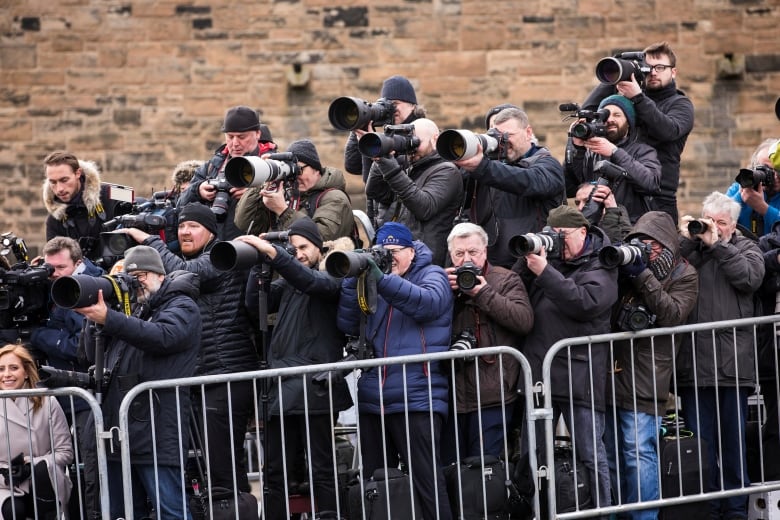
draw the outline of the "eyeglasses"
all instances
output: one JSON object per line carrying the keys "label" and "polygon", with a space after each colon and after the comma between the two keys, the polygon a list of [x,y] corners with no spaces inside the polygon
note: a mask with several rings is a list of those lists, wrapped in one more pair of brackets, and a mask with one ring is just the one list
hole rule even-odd
{"label": "eyeglasses", "polygon": [[658,65],[653,65],[649,68],[657,74],[663,73],[667,68],[673,68],[673,66],[672,65],[662,64],[656,64]]}
{"label": "eyeglasses", "polygon": [[137,272],[133,274],[133,276],[137,282],[145,282],[149,273],[147,272]]}
{"label": "eyeglasses", "polygon": [[407,247],[404,247],[396,249],[389,249],[385,248],[390,252],[393,257],[393,258],[397,258],[397,257],[400,252],[405,250],[408,249],[408,245]]}

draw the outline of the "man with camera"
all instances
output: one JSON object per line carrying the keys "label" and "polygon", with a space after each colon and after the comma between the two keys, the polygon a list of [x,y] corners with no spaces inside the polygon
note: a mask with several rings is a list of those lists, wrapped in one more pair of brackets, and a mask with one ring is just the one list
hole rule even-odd
{"label": "man with camera", "polygon": [[480,225],[489,234],[488,259],[492,265],[510,268],[516,259],[509,251],[508,241],[514,236],[542,230],[549,211],[565,200],[563,170],[559,161],[553,157],[547,149],[537,145],[527,114],[517,107],[507,107],[493,117],[493,127],[501,136],[496,153],[487,154],[480,143],[474,157],[455,161],[456,165],[463,170],[467,196],[463,211],[467,211],[468,221]]}
{"label": "man with camera", "polygon": [[577,190],[574,199],[574,204],[583,214],[590,223],[599,227],[606,233],[612,243],[622,242],[624,237],[631,231],[632,225],[625,207],[617,203],[608,183],[603,183],[599,181],[583,182]]}
{"label": "man with camera", "polygon": [[[755,353],[752,327],[741,327],[717,332],[701,331],[683,336],[683,343],[677,356],[677,379],[685,424],[708,445],[710,478],[704,491],[739,488],[749,485],[746,464],[745,430],[748,393],[755,387]],[[699,299],[687,319],[690,324],[754,317],[754,292],[760,288],[765,271],[764,258],[755,241],[737,234],[736,227],[741,208],[736,201],[719,192],[714,192],[704,199],[702,206],[702,218],[697,220],[687,214],[681,218],[681,254],[699,271]],[[711,514],[724,518],[746,518],[747,495],[742,495],[711,501]]]}
{"label": "man with camera", "polygon": [[738,223],[756,236],[759,237],[771,232],[774,224],[780,220],[780,178],[774,168],[770,155],[771,151],[777,147],[778,139],[772,138],[764,141],[756,148],[752,156],[750,168],[740,170],[736,180],[729,188],[726,194],[741,205],[741,210]]}
{"label": "man with camera", "polygon": [[[119,426],[119,408],[123,398],[132,387],[143,382],[193,376],[196,368],[201,325],[197,304],[198,280],[193,273],[177,272],[166,275],[159,253],[151,247],[139,245],[125,251],[124,270],[133,279],[134,301],[131,315],[112,309],[107,303],[112,299],[119,300],[119,294],[108,295],[99,289],[95,304],[74,309],[100,328],[105,340],[105,364],[107,371],[102,406],[106,429]],[[130,410],[127,437],[132,461],[131,470],[137,485],[133,487],[134,517],[141,518],[148,515],[147,498],[159,508],[156,512],[159,520],[179,520],[190,517],[183,505],[182,468],[180,461],[187,457],[190,405],[188,387],[154,390],[153,410],[148,394],[140,395]],[[122,468],[115,445],[113,450],[107,448],[110,503],[112,518],[124,516]],[[93,327],[87,327],[85,337],[88,358],[95,359],[96,342]]]}
{"label": "man with camera", "polygon": [[56,236],[70,237],[78,241],[83,256],[93,261],[99,260],[101,256],[100,239],[102,224],[118,215],[129,211],[131,205],[112,198],[109,185],[102,184],[98,167],[94,162],[80,160],[72,153],[65,151],[56,151],[49,154],[44,160],[46,180],[43,187],[43,200],[48,214],[46,222],[46,241],[50,240]]}
{"label": "man with camera", "polygon": [[[452,230],[447,240],[452,267],[446,269],[450,287],[455,296],[453,320],[453,349],[466,349],[493,346],[520,346],[520,338],[529,332],[533,324],[533,313],[525,287],[520,277],[510,270],[490,264],[487,259],[487,233],[474,223],[459,223]],[[506,459],[504,451],[504,428],[511,423],[520,369],[517,359],[507,356],[500,360],[483,356],[471,361],[479,365],[477,372],[471,363],[461,367],[456,372],[453,391],[457,402],[457,419],[451,417],[451,422],[458,425],[460,454],[462,458],[487,454]],[[451,459],[444,462],[454,462],[454,450]],[[445,438],[445,444],[455,439]]]}
{"label": "man with camera", "polygon": [[[211,252],[219,229],[216,217],[207,205],[191,203],[181,209],[178,219],[178,237],[182,256],[172,253],[160,237],[132,228],[119,230],[131,236],[137,243],[150,246],[158,252],[167,271],[182,270],[197,274],[200,282],[200,291],[196,299],[202,328],[199,332],[197,375],[225,374],[258,369],[259,363],[254,343],[253,326],[244,304],[245,284],[248,274],[248,269],[225,271],[218,271],[212,263]],[[205,417],[208,443],[206,448],[211,485],[230,489],[234,488],[233,473],[235,469],[238,490],[247,492],[251,490],[246,473],[244,450],[244,441],[248,423],[253,412],[252,383],[246,380],[224,384],[214,384],[204,386],[206,411],[198,417]],[[231,419],[233,443],[231,443]]]}
{"label": "man with camera", "polygon": [[[260,295],[260,284],[264,282],[257,266],[247,281],[246,305],[256,316],[260,297],[267,298],[267,313],[278,313],[267,355],[270,369],[340,361],[343,355],[345,339],[336,324],[336,311],[341,288],[341,281],[318,269],[322,255],[323,241],[316,224],[306,216],[291,224],[288,236],[289,244],[295,250],[292,255],[283,245],[272,243],[260,237],[247,235],[237,238],[257,249],[263,260],[279,277],[271,283],[269,293]],[[341,378],[324,379],[317,385],[315,378],[288,377],[282,380],[280,397],[278,380],[270,380],[269,420],[266,425],[264,443],[266,479],[270,494],[265,504],[267,518],[283,518],[286,510],[283,453],[286,459],[288,480],[293,481],[297,461],[306,453],[312,476],[310,483],[320,513],[337,510],[332,457],[333,425],[330,418],[353,405],[345,381]]]}
{"label": "man with camera", "polygon": [[[604,266],[599,259],[599,251],[610,242],[602,230],[590,224],[575,207],[563,205],[551,210],[546,222],[549,227],[544,237],[530,236],[528,242],[546,244],[532,249],[518,259],[513,269],[521,275],[527,288],[534,315],[534,325],[524,342],[523,352],[529,360],[535,381],[542,381],[542,363],[550,347],[560,339],[610,333],[610,312],[617,299],[617,271]],[[575,442],[578,459],[590,472],[590,499],[597,507],[611,504],[609,470],[603,439],[605,424],[607,365],[608,350],[605,344],[593,344],[562,351],[554,360],[551,369],[551,388],[556,420],[562,415]],[[544,437],[541,431],[537,437],[540,453]]]}
{"label": "man with camera", "polygon": [[[448,382],[439,363],[419,363],[404,366],[395,364],[363,371],[358,383],[359,426],[361,435],[361,452],[365,479],[372,476],[377,469],[396,467],[400,459],[409,470],[425,519],[452,517],[441,467],[440,450],[441,429],[448,412]],[[447,351],[450,347],[453,297],[444,269],[433,264],[431,250],[422,242],[413,240],[411,231],[399,222],[388,222],[377,231],[376,245],[388,250],[392,258],[390,272],[384,272],[373,259],[367,260],[368,270],[365,276],[371,276],[376,282],[377,301],[375,311],[366,317],[365,338],[374,357],[382,358]],[[338,326],[345,334],[360,337],[361,309],[358,298],[358,277],[351,276],[344,279],[339,303]]]}
{"label": "man with camera", "polygon": [[[345,236],[351,236],[354,223],[351,203],[345,191],[346,183],[342,172],[335,168],[322,166],[315,144],[310,139],[301,139],[290,144],[287,149],[287,153],[292,154],[291,161],[286,166],[296,173],[291,180],[269,182],[260,187],[249,187],[241,198],[236,209],[236,225],[245,233],[258,234],[274,230],[281,231],[288,230],[294,221],[307,216],[315,222],[324,240],[333,240]],[[267,160],[275,160],[269,157],[263,157]]]}
{"label": "man with camera", "polygon": [[643,214],[653,209],[653,196],[658,192],[661,178],[661,166],[655,150],[650,146],[638,140],[636,130],[636,113],[633,104],[626,98],[620,95],[613,95],[602,100],[598,107],[599,111],[607,110],[609,114],[601,126],[595,124],[592,132],[588,133],[586,138],[578,138],[575,127],[584,121],[573,122],[570,132],[573,153],[567,155],[565,170],[567,195],[574,196],[581,183],[603,179],[607,181],[617,202],[626,208],[631,222],[635,222]]}
{"label": "man with camera", "polygon": [[219,147],[212,158],[198,169],[187,188],[179,196],[178,205],[182,207],[192,202],[199,202],[209,205],[218,217],[218,231],[217,235],[220,240],[230,240],[243,233],[234,222],[237,203],[247,189],[242,187],[233,187],[225,180],[224,171],[227,163],[231,157],[244,156],[258,156],[275,149],[275,143],[262,141],[260,120],[256,111],[249,107],[240,105],[229,108],[225,115],[222,127],[226,143]]}
{"label": "man with camera", "polygon": [[[607,414],[607,431],[605,439],[615,497],[620,496],[623,504],[660,499],[659,464],[659,436],[661,417],[665,415],[673,369],[675,347],[672,335],[615,342],[613,350],[611,383],[614,391],[607,390],[608,400],[615,406]],[[634,331],[652,327],[673,327],[684,323],[697,300],[699,279],[695,268],[681,257],[676,225],[666,212],[653,211],[641,216],[625,239],[625,244],[614,248],[619,254],[619,299],[613,310],[613,331]],[[629,517],[635,519],[656,519],[658,512],[657,508],[629,512]]]}
{"label": "man with camera", "polygon": [[620,74],[617,82],[603,82],[593,90],[583,104],[584,109],[593,109],[606,97],[617,92],[630,100],[634,107],[642,140],[656,150],[662,171],[659,193],[654,197],[655,209],[667,212],[677,222],[678,216],[676,192],[679,184],[681,154],[694,124],[694,108],[690,99],[676,85],[676,56],[667,41],[648,45],[642,52],[644,60],[625,60],[624,73]]}
{"label": "man with camera", "polygon": [[[446,239],[462,198],[462,181],[455,166],[441,157],[436,150],[436,140],[440,131],[431,119],[422,118],[410,123],[412,135],[401,141],[412,145],[405,149],[394,149],[387,155],[373,157],[374,161],[366,185],[366,196],[377,202],[381,211],[376,220],[378,225],[392,221],[400,222],[410,229],[415,239],[424,242],[432,251],[434,264],[443,266],[446,258]],[[408,168],[403,167],[398,159],[404,153],[408,159]],[[372,137],[368,134],[361,139]]]}

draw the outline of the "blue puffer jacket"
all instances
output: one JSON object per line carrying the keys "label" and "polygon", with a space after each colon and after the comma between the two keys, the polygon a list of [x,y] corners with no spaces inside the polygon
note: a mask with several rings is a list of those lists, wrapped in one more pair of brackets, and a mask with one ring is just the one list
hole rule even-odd
{"label": "blue puffer jacket", "polygon": [[[414,241],[415,258],[406,274],[402,277],[393,274],[385,275],[377,284],[377,311],[367,318],[366,335],[372,346],[376,358],[447,351],[450,346],[453,298],[444,269],[432,264],[432,252],[424,243]],[[359,413],[402,413],[407,405],[410,412],[426,411],[430,409],[428,392],[429,378],[434,412],[447,416],[448,382],[437,362],[431,365],[419,364],[406,366],[406,396],[404,396],[403,368],[400,364],[363,371],[358,384]],[[347,334],[358,336],[360,313],[356,291],[356,278],[348,278],[343,281],[338,317],[339,328]],[[379,401],[381,383],[383,403]]]}

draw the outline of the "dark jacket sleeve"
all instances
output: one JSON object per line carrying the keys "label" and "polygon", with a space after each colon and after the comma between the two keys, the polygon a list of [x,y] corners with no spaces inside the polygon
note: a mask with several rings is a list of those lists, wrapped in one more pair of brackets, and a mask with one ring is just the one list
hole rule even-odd
{"label": "dark jacket sleeve", "polygon": [[48,321],[45,326],[34,328],[31,333],[30,343],[48,355],[75,362],[77,358],[79,339],[85,318],[74,311],[57,307],[51,311]]}
{"label": "dark jacket sleeve", "polygon": [[638,120],[642,123],[643,130],[652,141],[663,142],[671,142],[687,135],[692,131],[694,120],[694,108],[690,99],[685,96],[678,96],[670,106],[665,107],[665,111],[661,111],[653,100],[642,94],[633,100]]}
{"label": "dark jacket sleeve", "polygon": [[[260,189],[256,187],[250,187],[244,193],[236,205],[234,220],[235,225],[244,233],[250,233],[256,235],[271,230],[273,219],[272,213],[263,205]],[[288,207],[285,211],[289,211]]]}
{"label": "dark jacket sleeve", "polygon": [[360,152],[358,146],[358,140],[356,135],[354,132],[350,132],[345,145],[344,160],[344,167],[346,172],[350,174],[359,175],[363,175],[363,156]]}
{"label": "dark jacket sleeve", "polygon": [[341,280],[331,276],[327,273],[305,266],[277,245],[277,255],[271,262],[271,266],[293,287],[302,292],[311,296],[315,296],[320,300],[336,303],[341,289]]}
{"label": "dark jacket sleeve", "polygon": [[191,202],[202,202],[199,193],[199,187],[202,182],[206,180],[206,176],[208,169],[208,162],[204,162],[202,166],[197,169],[187,189],[180,194],[177,204],[177,206],[182,207]]}
{"label": "dark jacket sleeve", "polygon": [[398,171],[393,174],[385,176],[385,180],[393,192],[398,195],[399,199],[418,221],[427,221],[444,210],[449,205],[453,199],[458,198],[462,190],[462,178],[457,168],[451,163],[445,162],[434,165],[435,171],[427,176],[423,186],[419,186],[408,176]]}
{"label": "dark jacket sleeve", "polygon": [[733,243],[724,243],[719,241],[709,249],[712,256],[718,263],[727,280],[736,290],[747,293],[757,291],[762,284],[765,268],[763,255],[757,245],[748,239],[742,238]]}
{"label": "dark jacket sleeve", "polygon": [[562,165],[545,150],[541,150],[536,153],[546,153],[545,157],[540,158],[527,167],[516,164],[506,164],[497,160],[492,160],[485,157],[475,170],[469,175],[481,183],[522,197],[543,198],[552,198],[564,194],[564,178]]}
{"label": "dark jacket sleeve", "polygon": [[530,304],[527,292],[521,278],[517,273],[510,272],[507,276],[503,277],[502,284],[500,288],[489,285],[480,290],[473,299],[475,305],[481,310],[488,314],[494,322],[518,334],[525,335],[530,331],[533,325],[533,310]]}
{"label": "dark jacket sleeve", "polygon": [[615,163],[626,170],[628,182],[639,188],[641,192],[652,194],[658,192],[660,187],[661,175],[661,165],[654,148],[643,143],[635,142],[628,148],[618,148],[611,158],[611,162]]}
{"label": "dark jacket sleeve", "polygon": [[542,289],[547,297],[556,303],[558,308],[562,314],[572,319],[580,321],[588,321],[594,316],[598,315],[611,308],[618,298],[616,271],[600,267],[581,272],[575,277],[567,278],[549,263],[536,280],[537,285]]}
{"label": "dark jacket sleeve", "polygon": [[635,289],[641,295],[649,310],[657,316],[656,325],[662,327],[672,327],[685,323],[698,298],[699,279],[698,274],[693,266],[687,265],[683,271],[682,275],[672,280],[666,289],[648,268],[632,280]]}
{"label": "dark jacket sleeve", "polygon": [[197,274],[201,284],[205,289],[205,284],[218,280],[223,274],[214,267],[210,259],[210,252],[206,251],[194,259],[186,260],[178,256],[169,250],[164,242],[156,235],[152,235],[144,240],[144,245],[148,245],[158,251],[162,259],[167,274],[177,270],[182,270]]}
{"label": "dark jacket sleeve", "polygon": [[580,185],[591,180],[590,175],[593,172],[586,172],[585,167],[586,163],[585,159],[586,153],[586,149],[572,144],[564,166],[566,196],[571,198],[576,196],[576,192]]}
{"label": "dark jacket sleeve", "polygon": [[356,287],[357,279],[352,277],[342,279],[341,294],[339,301],[337,317],[337,323],[339,330],[346,334],[354,336],[358,336],[359,332],[360,316],[360,310],[357,298],[357,292]]}
{"label": "dark jacket sleeve", "polygon": [[372,163],[366,183],[366,197],[385,205],[391,204],[395,198],[395,194],[388,183],[386,177],[394,175],[406,175],[401,172],[402,168],[394,158],[383,157]]}

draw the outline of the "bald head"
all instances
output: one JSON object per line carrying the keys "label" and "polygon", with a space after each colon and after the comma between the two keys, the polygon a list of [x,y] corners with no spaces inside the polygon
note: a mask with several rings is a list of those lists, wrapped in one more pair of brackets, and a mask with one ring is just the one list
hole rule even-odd
{"label": "bald head", "polygon": [[425,118],[415,120],[411,123],[414,127],[416,136],[420,139],[420,144],[412,158],[412,163],[435,152],[435,145],[439,132],[437,125],[432,120]]}

